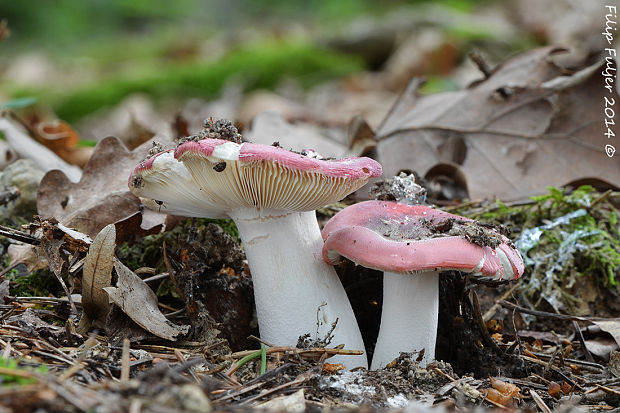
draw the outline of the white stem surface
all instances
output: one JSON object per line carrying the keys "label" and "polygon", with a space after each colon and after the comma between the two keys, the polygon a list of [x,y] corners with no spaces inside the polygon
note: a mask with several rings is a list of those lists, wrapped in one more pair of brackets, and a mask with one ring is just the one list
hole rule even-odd
{"label": "white stem surface", "polygon": [[[263,211],[262,217],[247,209],[234,211],[230,214],[237,226],[251,270],[261,338],[275,345],[296,345],[299,336],[309,333],[312,339],[325,337],[333,322],[338,319],[330,347],[345,343],[345,349],[364,350],[364,346],[357,322],[344,289],[333,267],[322,261],[320,253],[323,243],[315,212],[295,212]],[[329,363],[342,363],[348,368],[367,367],[366,353],[360,356],[337,356],[329,359]]]}
{"label": "white stem surface", "polygon": [[400,352],[410,352],[425,349],[422,365],[424,366],[434,359],[438,320],[439,282],[439,272],[431,271],[408,275],[385,272],[384,277],[383,303],[380,329],[372,361],[372,369],[374,370],[384,367],[398,356]]}

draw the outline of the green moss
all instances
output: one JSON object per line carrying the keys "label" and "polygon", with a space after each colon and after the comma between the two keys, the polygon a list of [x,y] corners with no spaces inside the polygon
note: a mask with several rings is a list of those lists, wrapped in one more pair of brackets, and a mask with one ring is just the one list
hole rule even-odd
{"label": "green moss", "polygon": [[33,271],[25,275],[19,275],[19,272],[15,268],[5,275],[5,278],[11,282],[10,289],[12,295],[19,296],[53,296],[64,295],[62,287],[53,273],[49,269],[45,269]]}
{"label": "green moss", "polygon": [[604,289],[620,292],[620,229],[617,210],[604,194],[597,193],[591,186],[582,186],[571,192],[560,188],[550,187],[547,194],[530,198],[533,202],[523,205],[507,206],[498,201],[482,207],[464,208],[454,212],[476,219],[506,226],[512,230],[512,238],[521,251],[526,263],[526,272],[521,281],[521,296],[535,306],[544,299],[557,309],[571,310],[580,303],[576,291],[585,280],[593,282],[599,290]]}
{"label": "green moss", "polygon": [[[274,88],[283,77],[295,77],[303,86],[307,86],[348,74],[361,69],[361,62],[354,58],[337,54],[306,44],[282,44],[278,43],[258,46],[234,51],[218,61],[207,63],[186,63],[168,66],[162,65],[155,65],[145,72],[129,77],[110,79],[80,89],[67,92],[49,91],[34,94],[40,97],[40,101],[51,103],[60,118],[72,122],[101,108],[119,103],[125,97],[134,93],[144,93],[156,98],[180,96],[184,97],[191,96],[209,98],[216,97],[225,83],[232,78],[244,85],[245,89]],[[18,95],[30,94],[34,91],[20,91]]]}
{"label": "green moss", "polygon": [[[17,360],[10,358],[8,359],[0,358],[0,367],[11,370],[18,371],[32,371],[43,374],[48,372],[46,365],[41,365],[35,368],[29,367],[20,366]],[[8,373],[6,374],[0,374],[0,386],[32,384],[37,381],[33,378],[29,378],[19,377]]]}

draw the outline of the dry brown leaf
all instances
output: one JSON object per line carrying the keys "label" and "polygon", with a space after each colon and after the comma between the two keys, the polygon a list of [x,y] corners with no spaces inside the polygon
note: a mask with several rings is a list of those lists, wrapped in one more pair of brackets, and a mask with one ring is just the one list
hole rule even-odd
{"label": "dry brown leaf", "polygon": [[83,314],[77,329],[82,334],[86,333],[92,324],[98,327],[104,327],[109,310],[109,298],[107,293],[102,289],[111,286],[112,270],[114,266],[114,254],[116,235],[115,225],[109,224],[96,236],[91,245],[85,260],[83,268],[82,285],[82,300]]}
{"label": "dry brown leaf", "polygon": [[375,136],[374,132],[361,115],[355,115],[349,123],[347,134],[348,150],[348,155],[353,156],[373,156],[376,145]]}
{"label": "dry brown leaf", "polygon": [[80,140],[78,133],[66,122],[56,119],[49,121],[42,121],[35,118],[30,127],[33,132],[36,139],[63,159],[70,164],[84,167],[88,161],[93,152],[93,147],[77,147]]}
{"label": "dry brown leaf", "polygon": [[339,371],[344,370],[347,368],[343,364],[337,363],[339,364],[328,363],[324,363],[322,369],[322,373],[325,374],[332,375],[338,372]]}
{"label": "dry brown leaf", "polygon": [[[37,200],[38,213],[45,218],[53,217],[66,226],[74,228],[93,237],[106,225],[123,221],[140,212],[140,200],[128,191],[127,181],[131,171],[147,154],[152,145],[151,140],[130,152],[117,138],[109,137],[99,142],[91,158],[85,167],[82,178],[78,183],[72,183],[61,171],[51,171],[46,174],[41,182]],[[157,220],[150,220],[149,226],[142,229],[158,231],[165,220],[165,214],[157,214]],[[141,228],[137,227],[126,233],[139,232]],[[172,143],[159,141],[164,145]]]}
{"label": "dry brown leaf", "polygon": [[611,318],[609,319],[591,319],[591,321],[598,326],[604,331],[610,334],[614,339],[620,347],[620,318]]}
{"label": "dry brown leaf", "polygon": [[36,138],[47,147],[57,153],[67,148],[77,145],[80,139],[77,133],[70,125],[63,121],[56,119],[49,121],[40,121],[33,125],[36,134]]}
{"label": "dry brown leaf", "polygon": [[[604,133],[603,94],[619,102],[618,93],[607,94],[600,71],[602,62],[566,76],[566,72],[551,62],[551,56],[559,52],[558,48],[546,47],[532,50],[514,57],[493,71],[488,78],[478,82],[466,90],[423,96],[416,95],[420,82],[414,80],[392,109],[377,131],[377,158],[383,165],[385,175],[390,176],[402,169],[412,169],[423,175],[438,162],[452,162],[461,166],[467,178],[469,194],[472,198],[496,196],[505,199],[516,199],[544,192],[548,185],[560,186],[577,179],[592,176],[612,182],[620,182],[620,153],[611,158],[604,152],[608,140]],[[463,142],[460,153],[441,153],[449,140]]]}
{"label": "dry brown leaf", "polygon": [[115,304],[137,324],[144,329],[157,336],[169,340],[174,341],[178,335],[186,334],[191,326],[185,325],[180,326],[168,321],[158,308],[158,302],[155,293],[149,288],[147,284],[121,262],[115,259],[114,265],[118,278],[117,287],[108,287],[104,289],[108,294],[112,302]]}
{"label": "dry brown leaf", "polygon": [[588,318],[586,319],[599,327],[604,333],[600,333],[596,334],[591,338],[585,340],[585,344],[589,352],[604,359],[609,359],[611,353],[620,348],[620,318],[610,318],[606,319],[598,318]]}

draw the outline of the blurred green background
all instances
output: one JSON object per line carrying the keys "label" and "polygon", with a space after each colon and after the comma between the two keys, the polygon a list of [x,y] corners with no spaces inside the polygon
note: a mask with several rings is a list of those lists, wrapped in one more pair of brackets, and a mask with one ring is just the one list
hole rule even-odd
{"label": "blurred green background", "polygon": [[[369,0],[311,1],[191,0],[168,1],[124,0],[32,0],[27,2],[0,2],[0,17],[7,21],[12,34],[0,44],[0,69],[7,75],[0,77],[0,97],[1,101],[32,96],[51,106],[60,118],[74,122],[100,108],[116,104],[132,93],[145,93],[156,99],[169,96],[214,98],[231,79],[240,83],[246,91],[261,88],[273,88],[283,79],[291,78],[306,88],[316,84],[369,69],[378,70],[390,52],[390,43],[368,45],[363,35],[355,42],[350,33],[387,29],[377,23],[406,11],[423,25],[433,24],[433,19],[446,22],[437,25],[461,53],[461,60],[472,47],[486,48],[485,43],[501,43],[503,55],[532,46],[536,41],[532,35],[518,36],[508,42],[494,33],[494,29],[469,21],[469,17],[499,2],[466,0],[418,1],[389,0],[380,2]],[[434,73],[436,66],[423,75],[430,79],[427,89],[432,92],[456,87],[441,77],[446,73]],[[28,78],[23,72],[36,69],[45,74],[46,68],[54,74],[36,81],[20,81]],[[367,52],[372,47],[381,48],[384,55]],[[25,70],[15,62],[18,57],[23,57]],[[439,9],[446,17],[433,18]],[[398,33],[389,33],[393,45]]]}

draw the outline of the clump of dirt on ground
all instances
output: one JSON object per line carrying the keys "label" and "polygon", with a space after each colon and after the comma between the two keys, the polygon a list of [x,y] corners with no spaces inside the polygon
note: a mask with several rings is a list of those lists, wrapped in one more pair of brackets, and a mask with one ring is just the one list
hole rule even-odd
{"label": "clump of dirt on ground", "polygon": [[332,375],[322,375],[313,381],[313,384],[307,393],[309,398],[326,404],[335,402],[366,405],[375,408],[392,408],[405,407],[412,400],[432,402],[432,394],[437,393],[441,387],[453,381],[454,374],[450,365],[441,361],[435,362],[424,368],[419,365],[417,353],[403,353],[384,369],[369,371],[364,369],[353,371],[341,371]]}

